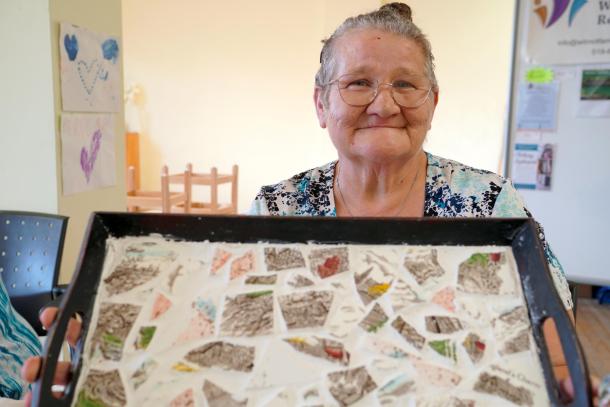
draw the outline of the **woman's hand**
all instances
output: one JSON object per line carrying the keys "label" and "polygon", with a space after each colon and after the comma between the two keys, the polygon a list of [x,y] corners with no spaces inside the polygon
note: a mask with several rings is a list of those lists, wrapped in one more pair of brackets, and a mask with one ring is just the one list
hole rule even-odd
{"label": "woman's hand", "polygon": [[[25,361],[21,371],[21,375],[23,379],[30,383],[36,381],[39,377],[42,364],[42,357],[31,357]],[[66,339],[71,347],[75,347],[81,335],[81,322],[74,318],[71,318],[68,324]],[[70,371],[70,362],[58,362],[54,379],[54,384],[59,385],[64,385],[68,383]],[[47,330],[51,327],[57,317],[58,311],[58,307],[49,307],[42,312],[40,316],[40,320],[44,328]],[[31,405],[32,395],[29,391],[25,397],[25,405],[28,407]],[[53,393],[57,396],[62,395]]]}
{"label": "woman's hand", "polygon": [[[559,382],[561,392],[569,401],[573,400],[575,393],[573,383],[570,377],[564,379]],[[590,377],[592,393],[591,395],[594,406],[599,406],[599,390],[600,382],[598,378],[592,375]]]}

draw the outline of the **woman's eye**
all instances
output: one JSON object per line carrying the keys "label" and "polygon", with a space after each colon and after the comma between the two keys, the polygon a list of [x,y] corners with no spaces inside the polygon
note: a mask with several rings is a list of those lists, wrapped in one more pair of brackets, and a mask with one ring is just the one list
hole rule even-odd
{"label": "woman's eye", "polygon": [[359,79],[357,80],[353,80],[347,83],[347,88],[354,88],[371,87],[371,83],[369,80],[363,79]]}
{"label": "woman's eye", "polygon": [[411,83],[407,81],[395,81],[394,83],[393,81],[393,86],[395,89],[402,90],[415,89],[415,86]]}

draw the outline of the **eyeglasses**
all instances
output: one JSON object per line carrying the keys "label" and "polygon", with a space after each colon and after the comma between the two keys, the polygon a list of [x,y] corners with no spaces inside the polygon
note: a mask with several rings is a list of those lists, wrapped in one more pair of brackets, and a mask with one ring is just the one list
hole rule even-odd
{"label": "eyeglasses", "polygon": [[379,92],[380,86],[384,85],[392,87],[391,94],[395,102],[399,105],[406,108],[415,108],[420,106],[426,101],[430,94],[433,87],[429,86],[426,88],[422,87],[422,79],[418,78],[410,80],[401,79],[395,80],[391,83],[385,83],[352,75],[345,75],[326,83],[325,86],[335,84],[337,85],[342,100],[347,104],[351,106],[365,106],[373,102]]}

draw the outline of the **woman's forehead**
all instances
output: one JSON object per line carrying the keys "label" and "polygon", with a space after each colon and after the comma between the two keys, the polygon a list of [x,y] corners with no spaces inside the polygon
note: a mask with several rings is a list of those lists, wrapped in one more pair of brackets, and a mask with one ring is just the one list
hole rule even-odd
{"label": "woman's forehead", "polygon": [[396,34],[374,29],[354,30],[346,33],[338,39],[334,52],[335,65],[339,72],[345,73],[349,72],[366,73],[379,70],[396,72],[413,75],[425,75],[425,59],[421,47],[413,40]]}

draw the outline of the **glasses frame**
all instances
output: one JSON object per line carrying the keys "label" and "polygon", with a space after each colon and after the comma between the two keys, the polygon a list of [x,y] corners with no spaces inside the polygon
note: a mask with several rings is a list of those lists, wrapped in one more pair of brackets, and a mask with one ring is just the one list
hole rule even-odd
{"label": "glasses frame", "polygon": [[[391,87],[392,89],[390,93],[394,102],[399,106],[409,109],[414,109],[419,107],[424,104],[429,97],[433,87],[430,85],[424,97],[414,106],[406,106],[402,104],[397,101],[394,92],[394,84],[390,83],[382,82],[375,80],[376,85],[375,90],[372,97],[369,102],[362,104],[358,104],[348,103],[345,99],[342,93],[342,89],[339,84],[340,80],[348,75],[341,76],[322,85],[325,87],[331,85],[336,84],[339,94],[344,103],[350,106],[357,107],[361,107],[370,105],[376,98],[378,96],[380,87],[384,85]],[[425,90],[422,88],[415,88],[418,90]]]}

